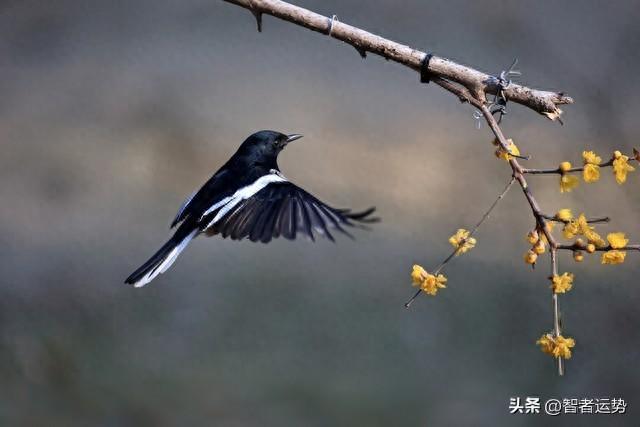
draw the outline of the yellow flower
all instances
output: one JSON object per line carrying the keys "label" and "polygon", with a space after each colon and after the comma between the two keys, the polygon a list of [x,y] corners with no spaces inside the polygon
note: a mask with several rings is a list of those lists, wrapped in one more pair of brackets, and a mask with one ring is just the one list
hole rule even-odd
{"label": "yellow flower", "polygon": [[512,139],[508,139],[506,147],[509,150],[507,154],[500,145],[499,141],[496,139],[494,139],[493,144],[499,147],[495,153],[496,157],[508,161],[513,157],[510,155],[515,155],[517,156],[521,154],[518,148],[515,144]]}
{"label": "yellow flower", "polygon": [[444,275],[440,274],[436,276],[431,274],[427,274],[427,277],[421,285],[421,290],[430,295],[435,296],[440,288],[446,288],[446,285],[447,279]]}
{"label": "yellow flower", "polygon": [[590,164],[586,164],[584,167],[583,172],[583,178],[586,183],[592,183],[598,181],[600,177],[600,167],[597,165]]}
{"label": "yellow flower", "polygon": [[588,221],[585,215],[584,214],[580,214],[577,219],[577,223],[579,230],[580,234],[584,234],[587,230],[593,229],[593,227],[589,226]]}
{"label": "yellow flower", "polygon": [[553,292],[557,294],[561,293],[565,293],[571,289],[573,284],[574,275],[572,273],[568,273],[564,272],[561,276],[555,275],[552,278],[552,286]]}
{"label": "yellow flower", "polygon": [[562,193],[569,192],[576,187],[579,183],[579,179],[576,177],[568,174],[572,166],[571,162],[565,161],[560,163],[559,168],[561,174],[560,183],[560,190]]}
{"label": "yellow flower", "polygon": [[602,160],[601,157],[597,156],[593,151],[583,151],[582,155],[584,164],[583,173],[583,178],[585,182],[590,183],[597,181],[600,177],[600,164]]}
{"label": "yellow flower", "polygon": [[412,280],[412,284],[414,287],[418,287],[427,294],[434,296],[440,288],[445,288],[446,286],[447,279],[443,274],[434,275],[429,273],[422,267],[418,265],[414,265],[411,275]]}
{"label": "yellow flower", "polygon": [[561,335],[554,338],[551,334],[546,334],[536,341],[536,344],[539,345],[542,352],[553,356],[557,358],[561,357],[565,359],[571,358],[571,348],[575,347],[575,340],[571,338],[566,338]]}
{"label": "yellow flower", "polygon": [[619,249],[623,248],[628,244],[629,240],[627,239],[626,238],[625,233],[619,232],[617,233],[611,233],[607,235],[607,239],[610,245],[613,249]]}
{"label": "yellow flower", "polygon": [[594,227],[590,226],[584,214],[580,214],[576,220],[566,224],[563,230],[563,234],[565,238],[570,239],[578,235],[584,235],[588,241],[598,247],[603,247],[607,245],[603,238],[594,230]]}
{"label": "yellow flower", "polygon": [[470,231],[463,229],[458,229],[456,233],[449,238],[449,242],[456,250],[456,255],[462,254],[475,247],[476,243],[476,239],[470,236]]}
{"label": "yellow flower", "polygon": [[524,258],[525,263],[533,265],[534,263],[535,265],[538,256],[534,251],[530,250],[525,253]]}
{"label": "yellow flower", "polygon": [[571,192],[573,189],[577,187],[579,183],[579,179],[575,176],[570,175],[566,174],[562,174],[560,180],[560,189],[561,193],[567,192]]}
{"label": "yellow flower", "polygon": [[427,272],[422,266],[418,265],[414,265],[413,268],[411,275],[412,281],[414,287],[419,286],[425,279],[428,273]]}
{"label": "yellow flower", "polygon": [[626,181],[627,173],[635,170],[635,168],[628,164],[629,157],[625,155],[622,155],[619,151],[615,151],[614,156],[613,165],[613,169],[617,183],[622,184]]}
{"label": "yellow flower", "polygon": [[601,263],[604,264],[614,265],[623,263],[625,259],[626,255],[626,251],[616,250],[612,250],[605,252],[602,256]]}
{"label": "yellow flower", "polygon": [[573,218],[572,210],[565,208],[564,209],[560,209],[556,214],[556,218],[562,221],[571,221]]}
{"label": "yellow flower", "polygon": [[571,221],[567,223],[566,223],[563,229],[563,236],[567,239],[571,239],[575,237],[576,235],[580,233],[580,230],[577,221]]}
{"label": "yellow flower", "polygon": [[582,155],[583,157],[584,164],[587,164],[600,165],[601,161],[601,157],[596,155],[593,151],[583,151]]}
{"label": "yellow flower", "polygon": [[550,334],[546,334],[541,336],[541,338],[536,341],[536,344],[540,346],[541,351],[546,354],[553,354],[554,344],[554,342]]}
{"label": "yellow flower", "polygon": [[607,245],[606,243],[598,233],[593,230],[593,228],[592,228],[585,230],[584,234],[588,241],[593,244],[597,247],[604,247]]}
{"label": "yellow flower", "polygon": [[575,340],[571,338],[565,338],[561,335],[555,338],[555,346],[552,352],[553,356],[557,358],[561,357],[565,359],[570,359],[572,355],[571,350],[575,345]]}

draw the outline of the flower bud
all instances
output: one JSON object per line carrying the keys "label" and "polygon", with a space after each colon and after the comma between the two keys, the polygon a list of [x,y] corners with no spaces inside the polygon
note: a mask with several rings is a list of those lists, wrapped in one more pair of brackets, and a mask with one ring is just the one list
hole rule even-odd
{"label": "flower bud", "polygon": [[566,161],[560,163],[559,168],[561,171],[561,172],[565,173],[569,171],[570,170],[572,166],[570,162]]}
{"label": "flower bud", "polygon": [[533,265],[534,263],[535,265],[538,256],[536,253],[531,250],[530,250],[525,253],[524,258],[525,263]]}
{"label": "flower bud", "polygon": [[580,251],[574,251],[573,253],[573,257],[576,262],[582,262],[584,259],[584,254]]}
{"label": "flower bud", "polygon": [[565,209],[561,209],[556,213],[555,217],[560,220],[563,221],[569,221],[573,219],[573,215],[571,210],[566,208]]}
{"label": "flower bud", "polygon": [[594,244],[590,243],[586,246],[586,251],[591,254],[595,252],[596,248]]}
{"label": "flower bud", "polygon": [[534,229],[535,230],[532,230],[528,233],[526,238],[527,242],[531,244],[532,245],[536,244],[539,240],[539,236],[538,231]]}
{"label": "flower bud", "polygon": [[539,240],[532,248],[532,251],[539,255],[544,253],[546,249],[543,241]]}

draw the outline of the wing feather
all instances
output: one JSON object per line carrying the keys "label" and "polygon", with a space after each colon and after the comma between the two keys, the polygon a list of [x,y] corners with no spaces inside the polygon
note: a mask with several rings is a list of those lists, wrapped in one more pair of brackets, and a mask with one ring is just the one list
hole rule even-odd
{"label": "wing feather", "polygon": [[[234,240],[248,238],[252,241],[267,243],[280,236],[292,240],[301,234],[315,241],[314,232],[325,237],[331,241],[335,241],[331,228],[352,238],[352,236],[345,228],[378,221],[370,216],[376,209],[372,208],[362,212],[353,212],[349,210],[332,208],[302,189],[287,181],[270,183],[249,197],[229,207],[221,206],[203,216],[201,220],[205,232],[209,235],[220,234],[224,238],[228,237]],[[216,219],[216,215],[222,217]]]}

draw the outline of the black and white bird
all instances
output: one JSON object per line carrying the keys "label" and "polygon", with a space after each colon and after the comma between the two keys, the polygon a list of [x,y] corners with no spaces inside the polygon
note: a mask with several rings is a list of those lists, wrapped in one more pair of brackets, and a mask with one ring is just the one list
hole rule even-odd
{"label": "black and white bird", "polygon": [[291,142],[303,137],[298,134],[288,135],[273,131],[260,131],[248,137],[233,156],[196,192],[185,200],[171,224],[171,228],[179,225],[174,235],[145,263],[124,281],[137,287],[142,287],[167,270],[191,241],[201,233],[211,237],[218,234],[238,241],[247,237],[252,241],[266,243],[280,236],[293,240],[299,234],[314,240],[314,232],[333,240],[330,228],[351,236],[345,228],[378,221],[370,216],[376,209],[371,208],[361,212],[332,208],[287,180],[280,171],[277,162],[278,154]]}

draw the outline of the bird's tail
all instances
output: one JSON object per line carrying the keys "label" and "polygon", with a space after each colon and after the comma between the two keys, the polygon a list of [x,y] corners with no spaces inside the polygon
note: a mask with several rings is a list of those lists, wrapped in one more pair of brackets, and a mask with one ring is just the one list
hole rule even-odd
{"label": "bird's tail", "polygon": [[154,279],[158,275],[167,271],[177,258],[181,252],[185,249],[192,239],[195,238],[199,231],[197,228],[190,232],[185,232],[179,229],[172,238],[167,241],[153,256],[126,279],[125,283],[134,285],[134,287],[142,287]]}

